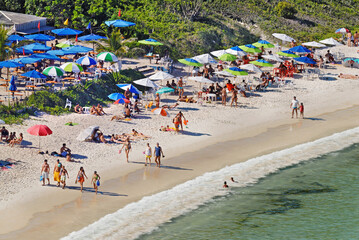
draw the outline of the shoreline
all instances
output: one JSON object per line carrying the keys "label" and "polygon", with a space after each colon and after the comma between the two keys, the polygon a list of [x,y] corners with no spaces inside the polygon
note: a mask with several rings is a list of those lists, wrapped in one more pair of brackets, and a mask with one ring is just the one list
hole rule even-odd
{"label": "shoreline", "polygon": [[[52,234],[50,237],[60,238],[75,230],[81,229],[99,218],[143,197],[165,190],[209,171],[217,170],[232,164],[245,161],[251,158],[313,140],[358,126],[359,106],[348,108],[324,114],[315,117],[322,120],[297,120],[293,123],[288,123],[262,130],[258,134],[258,130],[248,131],[245,136],[235,141],[229,140],[212,145],[210,149],[202,149],[195,152],[190,152],[180,156],[174,157],[169,160],[164,160],[164,164],[175,165],[177,169],[165,168],[158,169],[152,166],[148,172],[143,169],[136,170],[127,175],[104,181],[100,191],[114,192],[113,189],[121,189],[120,196],[114,197],[96,196],[92,193],[85,193],[78,197],[75,191],[68,191],[61,199],[62,204],[54,204],[53,199],[39,200],[35,205],[31,205],[33,210],[37,211],[26,227],[11,233],[2,233],[0,239],[12,239],[31,236],[41,239],[38,234],[46,229]],[[222,156],[223,162],[218,162],[218,153],[218,147],[225,150],[233,149],[238,143],[245,147],[239,150],[229,151]],[[19,214],[10,214],[7,210],[7,223],[15,223],[19,226]],[[88,220],[76,223],[77,216],[87,216]],[[203,157],[203,150],[208,157],[205,165],[200,161]],[[68,224],[60,225],[55,221],[59,217]],[[44,212],[37,210],[36,206],[51,209]],[[179,171],[182,173],[173,178],[173,171]],[[298,138],[293,139],[293,133],[298,134]],[[258,146],[262,146],[262,150],[258,152]],[[272,145],[275,141],[280,145]],[[0,223],[4,223],[4,219],[0,219]],[[13,222],[8,216],[14,217]],[[241,157],[237,158],[240,151]],[[0,216],[4,216],[3,210]],[[71,214],[75,211],[76,215]]]}

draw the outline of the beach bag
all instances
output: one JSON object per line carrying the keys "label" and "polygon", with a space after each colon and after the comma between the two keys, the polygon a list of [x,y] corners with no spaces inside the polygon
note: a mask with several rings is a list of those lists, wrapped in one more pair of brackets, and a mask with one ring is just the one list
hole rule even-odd
{"label": "beach bag", "polygon": [[40,179],[41,182],[43,180],[43,176],[41,174]]}
{"label": "beach bag", "polygon": [[97,187],[98,186],[100,186],[100,181],[98,179],[96,182]]}

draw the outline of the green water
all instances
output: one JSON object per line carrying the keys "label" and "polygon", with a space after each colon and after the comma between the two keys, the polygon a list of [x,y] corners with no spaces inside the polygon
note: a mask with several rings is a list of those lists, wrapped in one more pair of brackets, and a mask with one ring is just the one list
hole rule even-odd
{"label": "green water", "polygon": [[322,239],[359,239],[359,145],[354,145],[343,150],[325,155],[279,171],[260,180],[257,184],[243,188],[232,188],[231,193],[225,196],[215,198],[210,202],[187,214],[174,219],[169,223],[160,226],[158,230],[140,237],[141,240],[148,240],[169,239],[173,240],[192,239],[200,240],[209,239]]}

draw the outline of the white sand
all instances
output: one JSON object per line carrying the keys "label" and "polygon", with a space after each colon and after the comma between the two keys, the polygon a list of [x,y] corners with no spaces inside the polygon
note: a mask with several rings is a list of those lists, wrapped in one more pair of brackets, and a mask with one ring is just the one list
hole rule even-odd
{"label": "white sand", "polygon": [[[98,117],[89,115],[70,114],[61,116],[51,116],[46,114],[26,120],[23,125],[6,126],[9,131],[22,132],[25,140],[33,144],[29,147],[18,147],[11,148],[3,144],[0,145],[0,161],[8,158],[23,161],[8,171],[0,171],[0,210],[36,197],[40,193],[56,193],[63,190],[55,188],[42,187],[39,181],[41,166],[44,159],[48,159],[52,170],[57,157],[37,154],[38,138],[27,133],[26,129],[36,124],[46,124],[54,132],[51,136],[41,137],[41,150],[59,151],[62,143],[66,143],[75,155],[75,159],[82,163],[60,161],[67,167],[70,175],[68,185],[73,185],[79,167],[83,165],[89,178],[96,169],[105,180],[115,176],[103,174],[110,169],[119,169],[117,177],[144,167],[142,164],[126,163],[124,154],[119,155],[118,150],[123,146],[119,144],[104,144],[81,142],[75,139],[81,131],[89,126],[98,125],[105,135],[116,133],[130,133],[133,128],[146,135],[153,136],[149,141],[137,141],[133,145],[133,149],[130,155],[130,161],[143,162],[144,158],[143,152],[147,142],[154,148],[156,141],[160,143],[167,158],[176,156],[225,139],[234,130],[248,131],[258,128],[266,128],[278,125],[290,118],[290,112],[289,105],[294,95],[305,105],[305,115],[309,117],[351,106],[358,102],[359,80],[338,79],[334,81],[328,81],[316,79],[312,81],[304,79],[297,74],[293,80],[294,85],[283,88],[271,88],[266,92],[255,92],[260,96],[252,96],[248,98],[239,97],[240,108],[232,108],[213,103],[197,104],[181,103],[177,109],[170,111],[173,117],[180,109],[189,121],[188,128],[185,128],[185,134],[176,135],[172,132],[163,132],[159,131],[160,126],[168,125],[173,126],[172,119],[154,115],[150,112],[145,112],[141,114],[144,118],[133,119],[129,122],[115,122],[109,120],[113,115],[119,113],[122,106],[112,105],[104,110],[108,115]],[[359,75],[359,69],[344,68],[340,65],[332,65],[332,68],[321,70],[327,73],[338,75],[339,73]],[[344,52],[346,56],[357,56],[357,48],[340,47],[336,50]],[[184,91],[189,92],[198,87],[197,83],[189,82]],[[63,125],[69,121],[80,124],[72,127]],[[148,63],[148,60],[135,60],[141,64]],[[123,66],[127,68],[134,68],[134,64]],[[85,182],[85,186],[90,186],[89,180]],[[176,99],[173,95],[167,99]],[[54,183],[51,174],[50,183]]]}

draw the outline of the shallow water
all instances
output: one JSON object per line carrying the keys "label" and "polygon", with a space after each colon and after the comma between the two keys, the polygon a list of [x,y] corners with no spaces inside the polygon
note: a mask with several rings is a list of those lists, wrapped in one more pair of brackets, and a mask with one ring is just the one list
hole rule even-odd
{"label": "shallow water", "polygon": [[359,145],[355,144],[340,151],[327,154],[293,166],[282,169],[261,179],[258,183],[245,187],[235,187],[236,183],[229,183],[231,187],[229,194],[216,197],[199,208],[179,217],[173,219],[168,223],[164,224],[151,233],[140,236],[140,240],[165,239],[307,239],[357,239],[359,235],[359,199],[358,195],[359,189]]}

